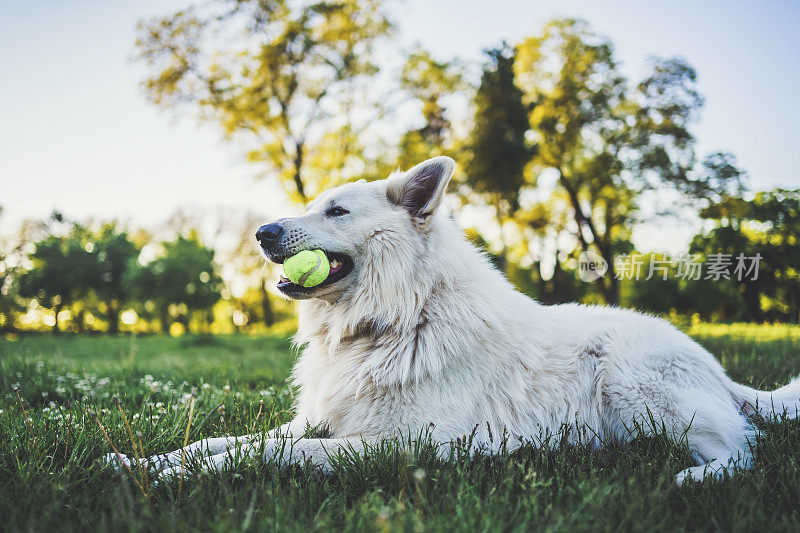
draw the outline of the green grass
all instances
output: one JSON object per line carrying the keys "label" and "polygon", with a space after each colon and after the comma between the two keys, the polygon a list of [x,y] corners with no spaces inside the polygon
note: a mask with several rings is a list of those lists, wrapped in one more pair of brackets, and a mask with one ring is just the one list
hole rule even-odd
{"label": "green grass", "polygon": [[[593,451],[583,446],[567,446],[554,451],[526,447],[508,456],[439,462],[427,447],[406,454],[390,443],[363,461],[344,461],[331,477],[322,477],[308,467],[286,470],[262,461],[240,465],[228,473],[187,477],[179,497],[177,484],[153,487],[149,498],[144,498],[129,474],[117,474],[97,460],[111,450],[90,412],[95,412],[123,454],[133,450],[114,396],[142,442],[147,455],[179,447],[184,440],[191,389],[198,389],[190,440],[216,435],[263,432],[291,417],[292,392],[285,382],[294,357],[287,337],[269,337],[99,338],[67,337],[25,337],[0,343],[0,530],[289,530],[362,530],[497,531],[530,529],[567,531],[626,530],[800,530],[800,423],[773,423],[758,444],[756,467],[723,483],[712,482],[681,488],[674,487],[673,474],[691,463],[686,449],[664,437],[638,438],[628,447]],[[800,373],[800,329],[782,326],[702,326],[691,326],[690,333],[717,355],[736,380],[760,387],[772,388]],[[18,389],[27,415],[21,409],[14,388]]]}

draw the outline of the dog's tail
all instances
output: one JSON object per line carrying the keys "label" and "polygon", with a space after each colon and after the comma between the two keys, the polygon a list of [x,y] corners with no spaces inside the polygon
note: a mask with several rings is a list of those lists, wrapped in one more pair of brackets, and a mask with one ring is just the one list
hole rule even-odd
{"label": "dog's tail", "polygon": [[742,408],[745,412],[751,415],[759,415],[763,417],[785,416],[790,419],[800,418],[800,377],[797,377],[788,384],[773,391],[762,391],[738,384],[733,383],[733,388],[731,392],[735,399],[741,402]]}

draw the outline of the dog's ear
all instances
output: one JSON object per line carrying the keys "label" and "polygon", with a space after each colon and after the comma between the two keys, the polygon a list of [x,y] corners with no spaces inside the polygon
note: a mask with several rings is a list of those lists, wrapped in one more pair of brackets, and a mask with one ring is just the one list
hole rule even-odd
{"label": "dog's ear", "polygon": [[389,201],[406,209],[409,213],[414,223],[419,229],[426,230],[432,218],[431,216],[440,203],[447,185],[453,174],[455,163],[449,156],[439,156],[427,160],[413,167],[404,173],[399,173],[390,177],[387,187],[387,196]]}

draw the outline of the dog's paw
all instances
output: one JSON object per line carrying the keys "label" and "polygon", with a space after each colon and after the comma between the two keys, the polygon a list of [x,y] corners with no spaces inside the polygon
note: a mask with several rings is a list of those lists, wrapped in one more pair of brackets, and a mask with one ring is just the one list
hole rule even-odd
{"label": "dog's paw", "polygon": [[101,457],[100,461],[103,465],[108,466],[112,466],[115,470],[120,471],[124,469],[130,469],[132,464],[131,460],[124,454],[110,453],[102,457]]}
{"label": "dog's paw", "polygon": [[166,468],[155,473],[152,481],[155,486],[159,486],[178,481],[182,477],[186,478],[188,475],[188,470],[179,466]]}
{"label": "dog's paw", "polygon": [[693,477],[693,474],[689,471],[693,468],[688,468],[681,471],[675,475],[675,482],[677,486],[683,486],[686,482],[690,483],[698,480]]}
{"label": "dog's paw", "polygon": [[686,483],[700,483],[706,480],[714,479],[715,480],[722,480],[725,476],[725,469],[708,464],[692,467],[683,470],[675,476],[675,481],[678,486],[680,486]]}

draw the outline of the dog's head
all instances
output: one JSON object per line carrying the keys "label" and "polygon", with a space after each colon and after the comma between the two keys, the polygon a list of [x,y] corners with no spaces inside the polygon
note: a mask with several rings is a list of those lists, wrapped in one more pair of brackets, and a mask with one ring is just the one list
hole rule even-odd
{"label": "dog's head", "polygon": [[285,218],[259,227],[256,237],[268,259],[278,263],[301,251],[319,249],[325,251],[331,264],[330,273],[324,283],[307,289],[282,277],[277,288],[291,299],[317,298],[335,303],[352,293],[357,284],[366,282],[375,283],[380,277],[391,278],[393,273],[408,275],[415,261],[426,248],[426,242],[434,228],[435,213],[454,170],[454,161],[443,156],[430,159],[402,173],[394,173],[387,179],[371,182],[361,181],[344,185],[325,192],[308,204],[304,215],[294,218]]}

